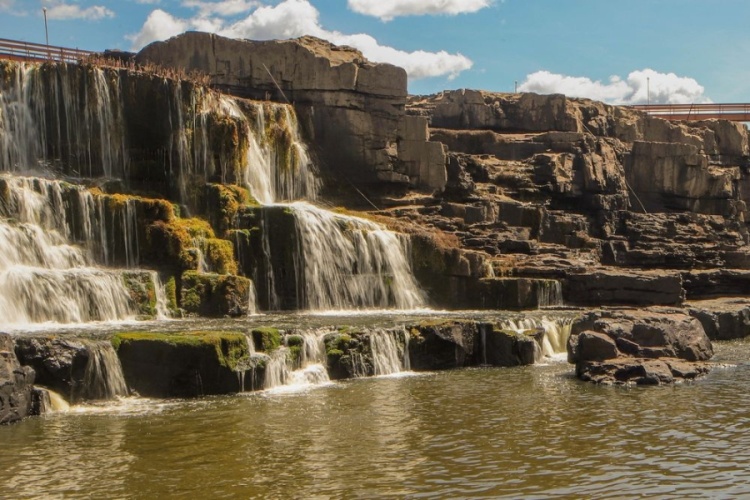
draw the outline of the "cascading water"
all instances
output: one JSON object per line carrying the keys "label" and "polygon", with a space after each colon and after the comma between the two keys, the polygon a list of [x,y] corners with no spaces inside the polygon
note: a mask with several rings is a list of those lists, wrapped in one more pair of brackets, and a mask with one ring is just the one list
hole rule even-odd
{"label": "cascading water", "polygon": [[547,357],[557,357],[567,352],[567,342],[571,332],[572,322],[570,318],[551,319],[544,317],[540,319],[533,318],[513,319],[506,320],[501,323],[501,328],[521,332],[536,329],[544,329],[544,334],[541,338],[541,343],[539,346],[542,356]]}
{"label": "cascading water", "polygon": [[110,400],[120,396],[129,395],[119,359],[110,341],[90,341],[85,343],[89,358],[85,369],[82,399],[93,400]]}
{"label": "cascading water", "polygon": [[[381,308],[414,309],[424,305],[424,297],[411,273],[408,257],[408,239],[365,219],[333,213],[302,201],[282,204],[276,202],[302,199],[315,200],[320,183],[298,132],[296,120],[290,108],[277,105],[272,113],[256,113],[256,126],[248,128],[250,137],[244,180],[256,198],[263,203],[276,207],[282,206],[286,214],[294,219],[294,234],[285,233],[282,240],[273,241],[269,235],[273,222],[266,211],[260,224],[264,234],[262,248],[266,262],[264,276],[256,276],[256,282],[264,286],[268,309],[298,309],[321,310],[361,308]],[[291,236],[295,245],[293,259],[274,266],[274,256],[288,253],[277,246],[289,247]],[[285,275],[294,274],[293,278],[282,280],[277,277],[282,267]],[[265,121],[268,114],[274,121],[270,126]],[[284,302],[282,297],[294,297],[293,301]]]}
{"label": "cascading water", "polygon": [[289,355],[292,351],[292,346],[283,346],[271,353],[266,365],[264,389],[272,389],[282,387],[286,390],[295,390],[323,384],[330,381],[326,365],[326,358],[324,342],[324,337],[327,331],[305,331],[286,336],[286,343],[290,342],[290,338],[294,338],[294,348],[298,353],[296,364],[291,360]]}
{"label": "cascading water", "polygon": [[358,218],[331,213],[317,207],[303,203],[293,203],[291,207],[295,215],[296,227],[301,259],[296,267],[298,271],[297,279],[298,289],[304,290],[302,308],[318,310],[357,308],[381,308],[414,309],[424,305],[424,299],[414,278],[411,273],[405,250],[408,240],[371,222]]}
{"label": "cascading water", "polygon": [[374,330],[370,333],[370,346],[373,364],[373,375],[378,376],[390,375],[410,370],[408,346],[409,346],[409,334],[404,328],[400,331]]}

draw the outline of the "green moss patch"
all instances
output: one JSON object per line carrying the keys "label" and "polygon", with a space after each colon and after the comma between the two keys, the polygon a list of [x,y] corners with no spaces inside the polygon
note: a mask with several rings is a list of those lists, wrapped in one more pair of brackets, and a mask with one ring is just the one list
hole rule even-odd
{"label": "green moss patch", "polygon": [[260,327],[252,330],[251,333],[256,349],[268,353],[278,349],[281,345],[282,342],[280,330],[270,327]]}
{"label": "green moss patch", "polygon": [[240,363],[249,359],[249,353],[245,335],[241,332],[223,331],[196,331],[194,332],[168,333],[146,332],[128,332],[116,334],[111,340],[113,347],[119,351],[125,344],[140,342],[151,342],[198,349],[207,348],[213,349],[219,364],[231,370],[235,370]]}

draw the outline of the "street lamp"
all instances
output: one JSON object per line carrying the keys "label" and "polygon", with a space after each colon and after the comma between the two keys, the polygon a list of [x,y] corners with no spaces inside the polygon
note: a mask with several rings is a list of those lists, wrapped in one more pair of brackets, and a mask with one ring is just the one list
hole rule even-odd
{"label": "street lamp", "polygon": [[43,11],[45,27],[45,34],[47,50],[48,55],[48,59],[51,59],[51,56],[49,46],[48,28],[47,21],[47,8],[43,6]]}

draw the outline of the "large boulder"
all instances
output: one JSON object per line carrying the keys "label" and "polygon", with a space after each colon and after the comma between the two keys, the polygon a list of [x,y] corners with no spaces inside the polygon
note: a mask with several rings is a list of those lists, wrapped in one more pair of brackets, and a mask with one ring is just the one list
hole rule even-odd
{"label": "large boulder", "polygon": [[77,339],[71,339],[40,337],[19,337],[16,341],[15,352],[22,363],[33,368],[36,373],[36,384],[46,387],[58,393],[69,402],[75,402],[84,399],[86,388],[85,379],[86,369],[91,355],[84,341]]}
{"label": "large boulder", "polygon": [[354,183],[385,182],[407,183],[432,190],[442,190],[446,181],[445,166],[446,158],[441,144],[427,141],[427,120],[419,117],[406,118],[404,110],[407,93],[407,78],[404,69],[392,65],[371,63],[358,51],[349,47],[337,47],[323,40],[308,36],[292,40],[257,41],[231,39],[208,33],[189,32],[162,42],[155,42],[137,53],[136,61],[143,64],[152,63],[189,72],[196,71],[210,76],[212,85],[237,96],[293,103],[308,139],[318,147],[317,152],[322,163],[345,181]]}
{"label": "large boulder", "polygon": [[32,393],[35,374],[33,368],[26,366],[21,366],[14,352],[14,340],[10,335],[0,332],[0,424],[11,423],[22,419],[32,414]]}
{"label": "large boulder", "polygon": [[602,383],[633,383],[642,384],[669,383],[677,380],[694,378],[707,372],[709,367],[706,363],[713,355],[713,347],[700,322],[682,312],[655,310],[600,310],[587,313],[573,323],[568,345],[568,361],[576,364],[576,372],[580,379]]}
{"label": "large boulder", "polygon": [[244,373],[250,369],[248,362],[250,358],[247,338],[243,332],[203,331],[179,333],[131,332],[121,333],[114,336],[112,342],[117,351],[128,386],[140,395],[147,397],[193,397],[205,395],[241,392]]}

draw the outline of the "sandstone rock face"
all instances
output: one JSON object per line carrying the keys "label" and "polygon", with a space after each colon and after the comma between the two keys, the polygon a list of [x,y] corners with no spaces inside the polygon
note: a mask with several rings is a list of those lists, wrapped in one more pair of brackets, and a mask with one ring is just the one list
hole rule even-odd
{"label": "sandstone rock face", "polygon": [[701,324],[698,320],[680,312],[651,310],[624,311],[594,311],[586,314],[574,322],[568,344],[568,361],[576,364],[577,375],[583,380],[601,383],[625,383],[652,384],[669,383],[682,379],[691,379],[708,372],[710,366],[704,363],[714,355],[712,345]]}
{"label": "sandstone rock face", "polygon": [[14,339],[8,334],[0,333],[0,424],[12,423],[22,419],[32,414],[32,393],[35,374],[33,368],[26,366],[21,366],[14,352]]}
{"label": "sandstone rock face", "polygon": [[[527,286],[508,292],[511,280],[555,280],[561,284],[564,303],[576,305],[681,305],[685,299],[747,294],[743,276],[750,267],[750,250],[747,223],[750,176],[747,166],[748,134],[743,126],[720,120],[671,122],[628,108],[556,95],[506,94],[466,90],[408,98],[407,113],[429,119],[431,138],[443,142],[449,149],[448,189],[431,204],[406,210],[393,208],[390,213],[458,237],[457,253],[467,249],[483,254],[493,273],[466,278],[461,296],[474,297],[474,302],[485,307],[530,307],[541,304],[528,300]],[[487,283],[493,283],[495,290],[489,297],[503,297],[503,301],[487,300]]]}
{"label": "sandstone rock face", "polygon": [[687,304],[690,315],[700,321],[708,337],[713,340],[727,340],[744,338],[750,336],[750,300],[743,298],[726,298],[709,300],[694,301]]}
{"label": "sandstone rock face", "polygon": [[205,33],[191,32],[146,47],[135,58],[140,63],[153,63],[190,72],[196,71],[209,75],[213,85],[227,92],[244,97],[293,103],[310,142],[314,144],[324,168],[338,176],[338,180],[358,184],[378,181],[404,183],[428,190],[442,190],[445,185],[445,154],[441,144],[428,141],[426,119],[415,117],[406,118],[404,112],[406,96],[406,71],[393,65],[369,63],[357,50],[346,47],[337,47],[315,37],[304,37],[294,40],[257,42],[231,39]]}

